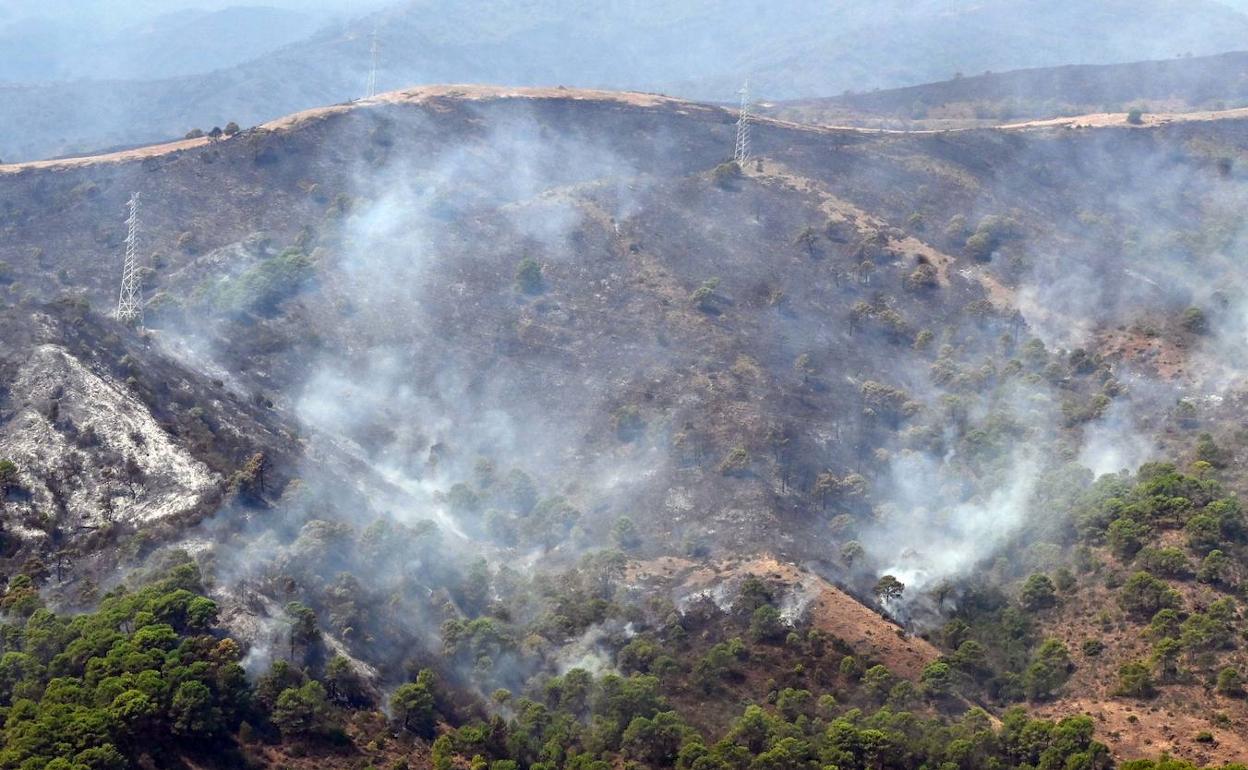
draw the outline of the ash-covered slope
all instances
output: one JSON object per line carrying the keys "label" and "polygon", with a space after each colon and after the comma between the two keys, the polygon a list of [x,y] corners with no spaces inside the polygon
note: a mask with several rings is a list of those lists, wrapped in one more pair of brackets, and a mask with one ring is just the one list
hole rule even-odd
{"label": "ash-covered slope", "polygon": [[[89,514],[104,510],[119,518],[145,523],[192,509],[202,502],[215,481],[206,467],[175,443],[137,398],[91,371],[63,348],[50,344],[37,347],[12,382],[12,392],[21,394],[24,402],[11,420],[14,429],[1,451],[27,473],[32,482],[24,487],[32,497],[15,507],[18,513],[37,518],[42,511]],[[83,453],[84,460],[68,478],[57,478],[58,465],[75,454],[69,443],[71,436],[81,444],[102,446],[102,452]],[[88,519],[68,522],[73,526],[94,528],[106,523],[107,519]],[[124,467],[125,477],[116,472]]]}

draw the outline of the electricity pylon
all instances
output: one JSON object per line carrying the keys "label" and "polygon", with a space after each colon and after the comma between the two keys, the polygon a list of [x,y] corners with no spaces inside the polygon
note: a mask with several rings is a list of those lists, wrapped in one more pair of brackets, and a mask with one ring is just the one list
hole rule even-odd
{"label": "electricity pylon", "polygon": [[127,233],[124,264],[116,316],[119,321],[129,324],[141,325],[143,321],[141,275],[137,252],[137,242],[139,230],[138,215],[139,193],[135,191],[128,203]]}
{"label": "electricity pylon", "polygon": [[379,44],[376,25],[372,31],[370,52],[371,58],[371,64],[367,92],[368,97],[371,98],[376,95],[377,79],[377,72],[379,49]]}
{"label": "electricity pylon", "polygon": [[741,90],[741,103],[738,120],[736,126],[736,138],[734,152],[734,160],[742,169],[750,158],[750,137],[749,86],[748,79]]}

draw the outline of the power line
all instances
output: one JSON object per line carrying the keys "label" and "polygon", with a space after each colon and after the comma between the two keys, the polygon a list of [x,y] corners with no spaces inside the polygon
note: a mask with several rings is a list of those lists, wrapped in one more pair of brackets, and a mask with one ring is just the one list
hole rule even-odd
{"label": "power line", "polygon": [[126,246],[121,285],[116,315],[118,320],[126,324],[141,325],[143,320],[141,273],[137,253],[137,242],[139,233],[138,210],[140,194],[136,191],[128,201],[127,235],[125,241]]}

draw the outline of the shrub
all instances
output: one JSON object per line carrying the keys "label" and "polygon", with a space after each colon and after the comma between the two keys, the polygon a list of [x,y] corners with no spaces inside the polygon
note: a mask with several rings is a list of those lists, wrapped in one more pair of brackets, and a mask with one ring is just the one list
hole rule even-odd
{"label": "shrub", "polygon": [[896,418],[912,416],[920,410],[920,405],[911,399],[910,395],[904,390],[873,381],[866,381],[860,387],[860,392],[865,405],[877,412]]}
{"label": "shrub", "polygon": [[999,216],[989,216],[982,219],[975,231],[966,241],[965,248],[967,255],[980,261],[988,261],[1001,245],[1007,241],[1017,239],[1021,235],[1019,224],[1011,218]]}
{"label": "shrub", "polygon": [[1197,580],[1203,583],[1224,585],[1229,582],[1233,566],[1233,560],[1222,551],[1216,549],[1211,551],[1202,561],[1197,574]]}
{"label": "shrub", "polygon": [[937,269],[930,264],[924,263],[917,266],[908,276],[905,283],[905,287],[911,291],[917,291],[935,288],[939,285]]}
{"label": "shrub", "polygon": [[1052,697],[1068,679],[1073,668],[1067,648],[1058,639],[1047,639],[1038,649],[1033,660],[1024,672],[1023,679],[1024,691],[1029,699],[1038,700]]}
{"label": "shrub", "polygon": [[742,177],[742,170],[739,164],[734,161],[729,161],[720,164],[713,169],[712,174],[712,180],[714,184],[722,189],[732,189],[737,181]]}
{"label": "shrub", "polygon": [[810,354],[806,353],[801,353],[794,359],[793,369],[802,379],[804,383],[808,381],[810,377],[817,373],[817,369],[813,363]]}
{"label": "shrub", "polygon": [[1137,558],[1139,565],[1144,569],[1155,575],[1162,577],[1179,578],[1191,576],[1191,568],[1187,556],[1181,549],[1173,547],[1159,548],[1147,548],[1140,551]]}
{"label": "shrub", "polygon": [[1062,567],[1057,570],[1054,580],[1056,587],[1063,592],[1069,592],[1076,588],[1077,582],[1073,573],[1067,567]]}
{"label": "shrub", "polygon": [[919,331],[914,340],[913,344],[913,348],[920,351],[928,349],[931,345],[935,338],[934,333],[930,330],[924,329]]}
{"label": "shrub", "polygon": [[809,712],[813,701],[813,695],[809,690],[786,687],[778,695],[776,702],[777,711],[789,721],[795,720],[800,716]]}
{"label": "shrub", "polygon": [[716,290],[719,284],[719,278],[711,278],[706,281],[690,295],[690,299],[696,308],[703,312],[712,313],[717,312],[716,301]]}
{"label": "shrub", "polygon": [[330,712],[324,687],[316,680],[310,680],[298,688],[288,688],[280,694],[275,704],[272,717],[274,723],[285,737],[300,737],[320,735],[326,733],[330,726]]}
{"label": "shrub", "polygon": [[752,614],[749,629],[750,638],[756,642],[775,642],[784,638],[788,631],[788,627],[784,622],[778,610],[770,604],[766,604],[757,608]]}
{"label": "shrub", "polygon": [[750,455],[744,446],[739,446],[732,449],[724,458],[721,462],[718,469],[721,474],[733,476],[740,476],[745,474],[749,467],[750,463]]}
{"label": "shrub", "polygon": [[932,697],[942,697],[950,695],[953,690],[953,673],[951,667],[946,663],[939,661],[934,661],[924,668],[921,675],[920,682],[924,693]]}
{"label": "shrub", "polygon": [[1187,331],[1194,334],[1205,334],[1208,330],[1208,321],[1204,311],[1197,307],[1189,307],[1182,313],[1181,323],[1182,327]]}
{"label": "shrub", "polygon": [[544,288],[543,272],[540,264],[531,257],[526,257],[519,262],[515,272],[515,277],[517,288],[524,293],[532,295],[541,293]]}
{"label": "shrub", "polygon": [[1115,694],[1136,698],[1150,698],[1156,693],[1149,666],[1140,662],[1131,662],[1120,667],[1118,674],[1118,685]]}
{"label": "shrub", "polygon": [[795,239],[794,244],[804,251],[812,259],[818,257],[818,233],[814,227],[808,226],[801,230]]}
{"label": "shrub", "polygon": [[1224,599],[1213,603],[1205,613],[1196,612],[1183,621],[1180,627],[1180,637],[1184,647],[1190,650],[1214,650],[1234,646],[1235,611],[1232,600]]}
{"label": "shrub", "polygon": [[944,231],[945,238],[953,243],[964,242],[970,233],[970,230],[967,219],[964,215],[959,214],[952,217],[947,224]]}
{"label": "shrub", "polygon": [[397,688],[391,698],[391,711],[397,723],[404,729],[425,737],[432,737],[436,723],[435,693],[431,691],[431,677],[419,677],[417,682],[404,684]]}
{"label": "shrub", "polygon": [[1124,561],[1133,558],[1142,546],[1142,538],[1148,534],[1148,528],[1133,519],[1123,517],[1112,521],[1106,531],[1107,542],[1113,554]]}
{"label": "shrub", "polygon": [[1146,572],[1141,571],[1133,574],[1123,586],[1119,594],[1119,603],[1129,613],[1135,616],[1144,618],[1152,616],[1161,609],[1174,608],[1179,605],[1180,597],[1167,583]]}
{"label": "shrub", "polygon": [[1200,554],[1208,554],[1217,548],[1222,542],[1221,523],[1209,513],[1200,513],[1191,517],[1184,526],[1189,548]]}
{"label": "shrub", "polygon": [[863,689],[871,697],[882,700],[888,693],[895,681],[894,677],[887,667],[878,664],[869,668],[863,673],[862,680]]}
{"label": "shrub", "polygon": [[900,599],[903,594],[905,586],[902,582],[892,575],[883,575],[877,582],[873,590],[876,597],[882,601],[887,601]]}
{"label": "shrub", "polygon": [[988,261],[991,257],[997,245],[991,237],[987,233],[976,232],[967,239],[965,246],[967,254],[978,261]]}
{"label": "shrub", "polygon": [[190,231],[185,231],[180,233],[176,241],[178,248],[188,254],[195,254],[198,250],[198,246],[197,239],[194,233]]}
{"label": "shrub", "polygon": [[724,682],[741,677],[741,663],[748,659],[748,654],[740,638],[716,644],[701,658],[693,665],[693,679],[704,692],[712,692],[720,688]]}
{"label": "shrub", "polygon": [[638,672],[643,673],[648,673],[653,663],[661,652],[661,648],[649,639],[640,636],[633,639],[618,652],[616,661],[619,668],[626,673]]}
{"label": "shrub", "polygon": [[18,483],[18,470],[17,465],[8,459],[0,459],[0,496],[7,494],[9,491],[17,487]]}
{"label": "shrub", "polygon": [[299,292],[314,275],[314,266],[311,258],[298,249],[290,248],[278,255],[264,260],[235,277],[224,279],[213,285],[205,294],[205,299],[218,310],[225,312],[257,311],[263,313],[272,312],[281,301]]}
{"label": "shrub", "polygon": [[632,405],[624,405],[613,411],[611,421],[617,436],[621,441],[630,442],[636,440],[644,433],[645,423],[638,408]]}
{"label": "shrub", "polygon": [[1217,676],[1215,689],[1219,694],[1231,697],[1241,697],[1244,693],[1243,682],[1243,678],[1235,668],[1228,667],[1222,669]]}
{"label": "shrub", "polygon": [[1020,593],[1020,602],[1024,608],[1031,611],[1052,607],[1056,602],[1056,590],[1054,584],[1047,575],[1039,574],[1033,574],[1026,581]]}
{"label": "shrub", "polygon": [[[634,717],[623,732],[621,743],[622,750],[628,756],[633,757],[653,766],[668,766],[674,762],[684,738],[691,730],[674,711],[656,713],[652,719],[640,716]],[[507,767],[499,767],[503,760],[491,764],[491,770],[517,770],[517,764],[510,760],[506,761]]]}
{"label": "shrub", "polygon": [[1180,631],[1180,617],[1174,609],[1163,609],[1155,613],[1151,619],[1146,634],[1153,639],[1159,639],[1178,636]]}
{"label": "shrub", "polygon": [[1127,118],[1127,122],[1132,125],[1143,125],[1143,111],[1139,108],[1132,108],[1128,113]]}
{"label": "shrub", "polygon": [[1224,453],[1220,447],[1216,444],[1212,436],[1208,433],[1203,433],[1198,437],[1195,454],[1197,461],[1202,461],[1207,463],[1214,468],[1221,468],[1226,466],[1226,458]]}
{"label": "shrub", "polygon": [[612,529],[612,539],[618,547],[624,550],[633,550],[641,546],[641,537],[632,519],[626,516],[621,516],[616,522]]}

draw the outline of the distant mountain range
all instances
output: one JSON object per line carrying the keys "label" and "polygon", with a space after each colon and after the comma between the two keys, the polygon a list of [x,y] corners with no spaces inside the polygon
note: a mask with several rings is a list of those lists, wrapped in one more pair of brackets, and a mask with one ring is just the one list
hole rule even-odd
{"label": "distant mountain range", "polygon": [[249,61],[314,34],[327,19],[323,14],[270,6],[235,6],[212,10],[186,9],[147,13],[98,15],[90,12],[65,17],[39,14],[35,8],[0,10],[0,82],[37,84],[84,79],[123,79],[146,80],[205,73]]}
{"label": "distant mountain range", "polygon": [[[677,4],[648,0],[586,4],[563,0],[493,0],[468,4],[444,0],[412,0],[365,17],[307,32],[310,17],[278,8],[221,9],[211,12],[182,11],[115,38],[74,61],[91,63],[90,80],[24,82],[0,87],[0,158],[18,161],[168,138],[233,120],[245,126],[314,105],[348,100],[363,95],[370,65],[370,41],[375,29],[380,45],[378,84],[383,90],[430,82],[487,82],[519,85],[552,84],[659,91],[703,100],[729,100],[748,75],[760,96],[771,99],[814,97],[942,80],[955,74],[1076,63],[1108,63],[1217,53],[1241,48],[1248,39],[1248,15],[1212,0],[1078,0],[1061,4],[1036,0],[821,2],[810,0],[691,0]],[[0,36],[0,46],[12,51],[0,77],[12,83],[17,72],[83,77],[80,69],[61,74],[54,63],[22,62],[22,48]]]}
{"label": "distant mountain range", "polygon": [[[23,49],[17,34],[10,32],[0,43],[6,51],[15,52],[0,69],[5,80],[92,79],[147,79],[157,71],[165,77],[202,73],[247,61],[270,52],[281,45],[298,41],[315,32],[320,25],[317,17],[291,10],[258,7],[254,8],[232,8],[212,12],[194,11],[163,15],[149,22],[108,35],[70,56],[63,56],[60,50],[43,45]],[[75,46],[77,40],[60,38],[61,47]],[[50,35],[59,35],[59,30],[49,30]],[[43,44],[48,37],[38,36]]]}
{"label": "distant mountain range", "polygon": [[1105,65],[1072,65],[976,75],[903,88],[845,94],[832,97],[766,103],[760,111],[775,117],[803,122],[830,124],[897,125],[928,128],[970,126],[1101,112],[1124,112],[1134,108],[1152,112],[1181,112],[1235,108],[1248,105],[1248,52],[1233,52],[1219,55]]}

